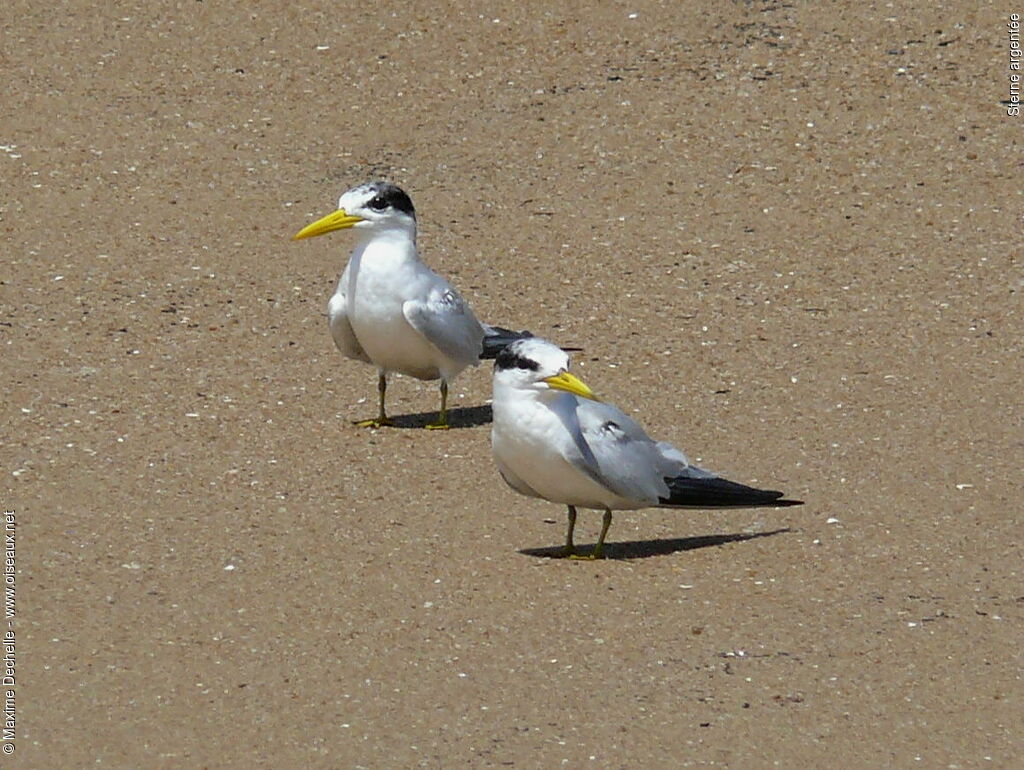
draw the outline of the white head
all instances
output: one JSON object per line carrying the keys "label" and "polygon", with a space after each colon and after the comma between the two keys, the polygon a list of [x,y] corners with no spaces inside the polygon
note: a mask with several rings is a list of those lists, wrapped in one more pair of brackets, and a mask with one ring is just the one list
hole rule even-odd
{"label": "white head", "polygon": [[562,391],[593,400],[598,400],[592,390],[580,380],[568,372],[570,361],[569,356],[560,347],[540,338],[533,337],[515,341],[499,353],[494,363],[494,384],[496,390],[506,387],[538,394],[542,397],[546,395],[552,396]]}
{"label": "white head", "polygon": [[387,230],[405,232],[415,238],[416,226],[415,211],[410,197],[398,186],[386,181],[373,181],[362,184],[343,193],[339,200],[338,210],[309,225],[293,236],[293,241],[325,234],[336,230],[354,228],[367,231],[366,235]]}

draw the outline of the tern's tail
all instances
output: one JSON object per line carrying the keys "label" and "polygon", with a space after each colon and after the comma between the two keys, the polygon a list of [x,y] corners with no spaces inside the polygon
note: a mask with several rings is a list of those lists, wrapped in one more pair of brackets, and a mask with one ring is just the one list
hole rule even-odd
{"label": "tern's tail", "polygon": [[758,489],[713,476],[703,477],[677,476],[664,479],[670,491],[668,498],[659,498],[659,505],[668,507],[716,508],[721,507],[779,507],[801,505],[804,501],[783,499],[783,492]]}
{"label": "tern's tail", "polygon": [[520,339],[529,338],[534,336],[530,331],[515,331],[499,327],[491,326],[484,324],[485,333],[482,352],[480,358],[484,360],[493,359],[508,345]]}

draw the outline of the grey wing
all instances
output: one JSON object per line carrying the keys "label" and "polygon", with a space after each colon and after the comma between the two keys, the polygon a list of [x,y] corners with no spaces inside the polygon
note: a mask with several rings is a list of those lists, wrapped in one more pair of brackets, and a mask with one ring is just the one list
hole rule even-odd
{"label": "grey wing", "polygon": [[783,492],[755,488],[733,482],[690,463],[681,451],[669,443],[653,441],[637,423],[612,405],[580,399],[577,411],[580,427],[579,433],[593,459],[593,468],[601,483],[620,496],[653,506],[679,508],[720,508],[801,505],[802,501],[783,499]]}
{"label": "grey wing", "polygon": [[482,350],[483,328],[467,304],[452,287],[446,285],[433,289],[425,300],[415,299],[406,301],[403,306],[403,312],[408,322],[447,357],[465,366],[477,363]]}
{"label": "grey wing", "polygon": [[330,331],[337,347],[346,357],[369,363],[373,363],[360,344],[352,328],[348,315],[348,307],[347,294],[345,289],[348,285],[349,267],[345,268],[335,293],[328,302],[328,315]]}
{"label": "grey wing", "polygon": [[649,437],[642,427],[615,406],[602,402],[580,399],[577,411],[581,436],[591,457],[594,469],[602,484],[621,497],[653,505],[670,493],[665,478],[681,475],[690,467],[684,454],[667,442],[656,442]]}

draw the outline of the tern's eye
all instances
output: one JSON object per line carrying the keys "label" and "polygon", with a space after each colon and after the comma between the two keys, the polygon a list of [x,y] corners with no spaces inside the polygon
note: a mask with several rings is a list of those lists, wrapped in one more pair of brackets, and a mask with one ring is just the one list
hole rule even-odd
{"label": "tern's eye", "polygon": [[384,197],[382,195],[378,195],[369,201],[368,207],[376,211],[382,211],[387,208],[388,204]]}

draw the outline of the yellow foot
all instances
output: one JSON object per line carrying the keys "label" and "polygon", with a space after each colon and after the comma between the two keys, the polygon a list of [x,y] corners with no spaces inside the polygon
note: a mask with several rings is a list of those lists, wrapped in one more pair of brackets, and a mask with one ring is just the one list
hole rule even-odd
{"label": "yellow foot", "polygon": [[582,553],[577,551],[575,547],[565,546],[560,552],[556,554],[554,558],[565,558],[573,560],[580,560],[589,561],[601,559],[603,558],[600,550],[595,550],[589,553]]}
{"label": "yellow foot", "polygon": [[381,427],[389,426],[393,426],[394,424],[390,418],[384,417],[386,418],[377,418],[353,422],[354,426],[358,427],[378,429]]}
{"label": "yellow foot", "polygon": [[424,427],[428,430],[447,430],[451,428],[447,421],[443,422],[439,421],[434,423],[429,423]]}
{"label": "yellow foot", "polygon": [[598,544],[588,553],[581,553],[576,550],[574,546],[567,546],[563,549],[562,558],[568,558],[574,560],[584,560],[589,561],[596,560],[600,560],[604,558],[603,551],[603,544]]}

